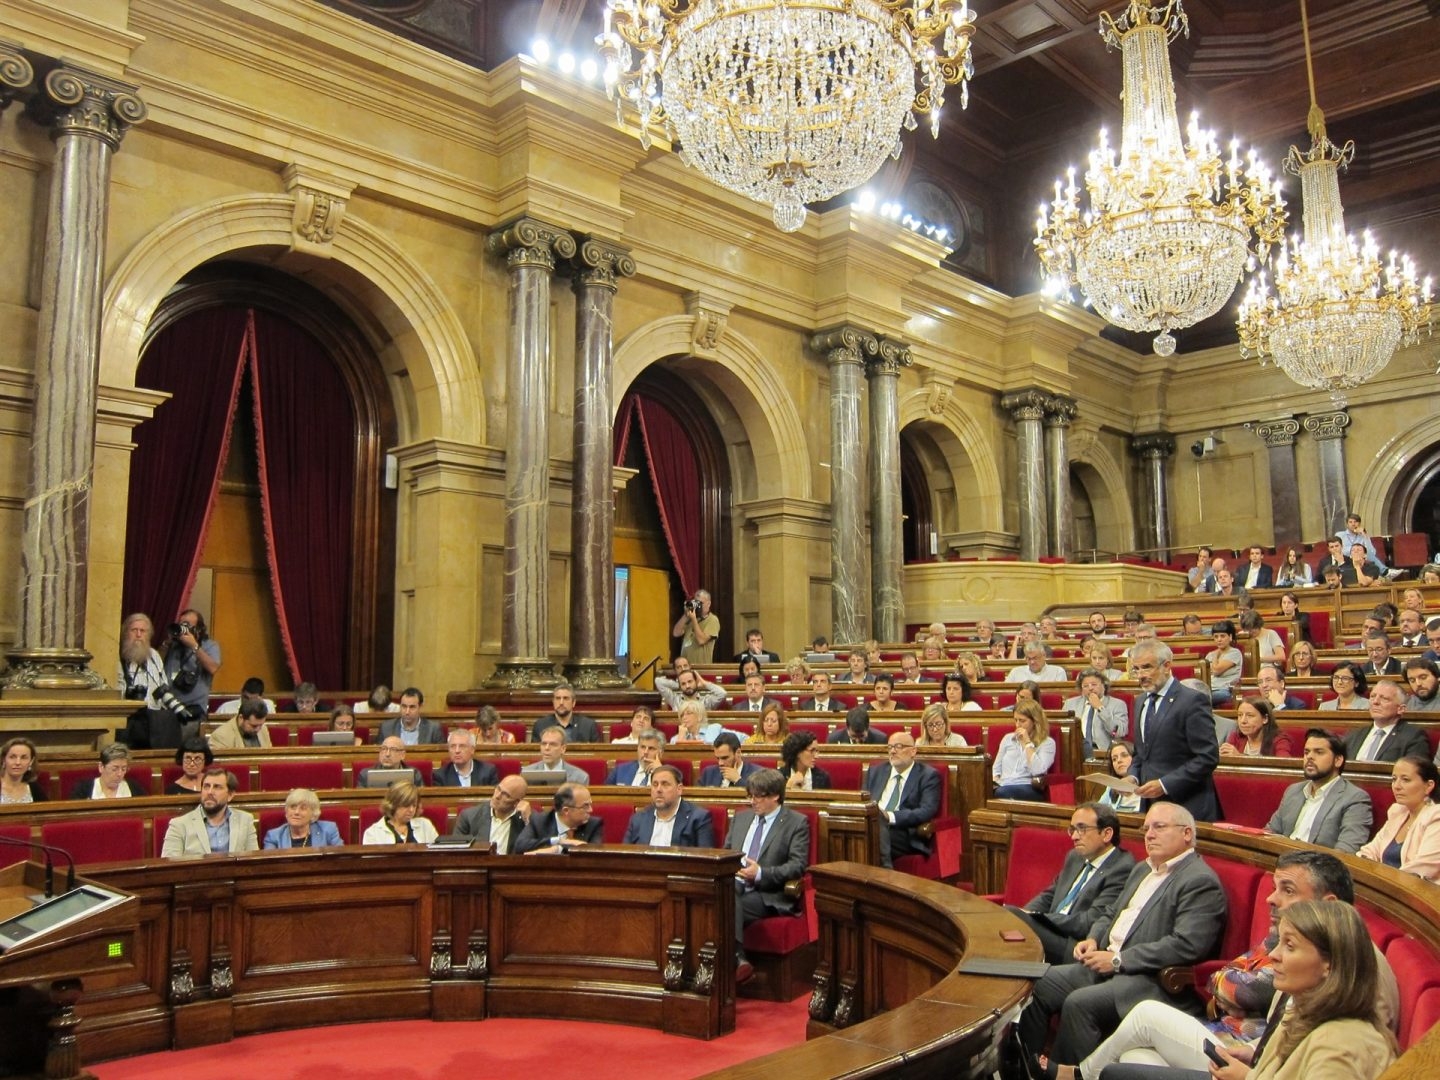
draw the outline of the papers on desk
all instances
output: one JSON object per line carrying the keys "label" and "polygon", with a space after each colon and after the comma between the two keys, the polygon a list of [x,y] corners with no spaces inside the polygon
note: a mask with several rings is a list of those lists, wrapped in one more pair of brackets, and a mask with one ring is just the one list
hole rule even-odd
{"label": "papers on desk", "polygon": [[1080,775],[1077,779],[1083,781],[1087,781],[1124,794],[1134,795],[1138,793],[1138,784],[1134,777],[1117,777],[1112,775],[1100,773],[1089,773]]}

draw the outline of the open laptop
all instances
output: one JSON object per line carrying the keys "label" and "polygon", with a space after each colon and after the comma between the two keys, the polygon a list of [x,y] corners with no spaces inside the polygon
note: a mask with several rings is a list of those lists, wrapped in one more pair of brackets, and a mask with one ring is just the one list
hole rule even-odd
{"label": "open laptop", "polygon": [[528,784],[533,786],[537,785],[544,786],[550,785],[558,786],[567,782],[568,778],[566,772],[562,770],[523,770],[522,775]]}
{"label": "open laptop", "polygon": [[414,769],[407,767],[389,769],[374,767],[370,767],[366,773],[364,786],[368,788],[386,788],[395,783],[403,781],[413,782],[415,778]]}
{"label": "open laptop", "polygon": [[312,744],[316,746],[350,746],[354,744],[355,735],[354,731],[320,731],[312,734]]}

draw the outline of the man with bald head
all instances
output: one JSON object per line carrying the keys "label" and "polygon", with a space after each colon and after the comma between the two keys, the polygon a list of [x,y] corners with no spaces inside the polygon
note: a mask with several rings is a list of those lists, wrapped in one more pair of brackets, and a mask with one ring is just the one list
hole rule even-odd
{"label": "man with bald head", "polygon": [[516,843],[531,813],[531,807],[526,798],[528,787],[526,781],[518,775],[504,777],[495,786],[488,801],[465,809],[458,816],[453,835],[486,841],[496,853],[507,854],[515,852]]}

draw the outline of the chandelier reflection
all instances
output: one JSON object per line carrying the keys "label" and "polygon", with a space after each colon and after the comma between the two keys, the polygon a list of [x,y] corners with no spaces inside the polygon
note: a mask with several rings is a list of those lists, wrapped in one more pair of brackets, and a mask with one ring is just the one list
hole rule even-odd
{"label": "chandelier reflection", "polygon": [[1306,122],[1312,145],[1307,153],[1292,145],[1284,167],[1301,178],[1303,209],[1303,239],[1293,238],[1281,250],[1275,266],[1273,289],[1263,273],[1253,279],[1240,309],[1238,324],[1242,356],[1272,359],[1296,384],[1328,391],[1337,405],[1345,404],[1345,391],[1370,379],[1387,365],[1399,346],[1413,344],[1431,327],[1431,281],[1420,281],[1412,260],[1392,250],[1382,265],[1379,245],[1367,230],[1360,240],[1346,233],[1338,173],[1354,159],[1353,141],[1338,147],[1327,137],[1324,116],[1316,101],[1305,0],[1301,8],[1311,106]]}
{"label": "chandelier reflection", "polygon": [[762,0],[608,0],[604,32],[597,38],[608,93],[615,99],[618,120],[628,104],[638,119],[641,143],[648,148],[652,129],[678,140],[683,159],[726,189],[772,206],[776,226],[794,232],[804,224],[806,203],[824,200],[867,181],[888,155],[900,153],[900,129],[914,130],[918,117],[926,117],[936,138],[946,86],[960,84],[962,109],[967,101],[973,19],[964,0]]}
{"label": "chandelier reflection", "polygon": [[1233,142],[1228,159],[1223,161],[1213,133],[1201,129],[1193,114],[1182,145],[1168,50],[1170,41],[1190,27],[1179,0],[1157,6],[1145,0],[1133,0],[1118,21],[1101,14],[1101,34],[1108,45],[1121,49],[1123,70],[1123,125],[1118,157],[1102,130],[1084,179],[1090,207],[1082,210],[1073,167],[1066,181],[1056,181],[1054,201],[1040,209],[1035,244],[1053,291],[1067,294],[1076,283],[1100,317],[1129,331],[1157,332],[1154,351],[1165,357],[1175,352],[1172,330],[1188,327],[1216,313],[1230,299],[1246,268],[1252,269],[1282,236],[1286,219],[1279,187],[1252,150],[1242,161]]}

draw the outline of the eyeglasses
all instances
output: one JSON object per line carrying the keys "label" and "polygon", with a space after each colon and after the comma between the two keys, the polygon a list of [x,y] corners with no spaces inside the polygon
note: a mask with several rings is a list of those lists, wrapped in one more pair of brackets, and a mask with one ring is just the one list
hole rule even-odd
{"label": "eyeglasses", "polygon": [[903,751],[916,749],[915,744],[890,744],[887,748],[887,753],[898,753]]}
{"label": "eyeglasses", "polygon": [[1067,826],[1066,831],[1070,836],[1079,836],[1091,831],[1099,831],[1099,827],[1085,824],[1074,824]]}
{"label": "eyeglasses", "polygon": [[1350,675],[1337,674],[1332,676],[1332,683],[1353,683],[1356,681],[1354,677]]}

